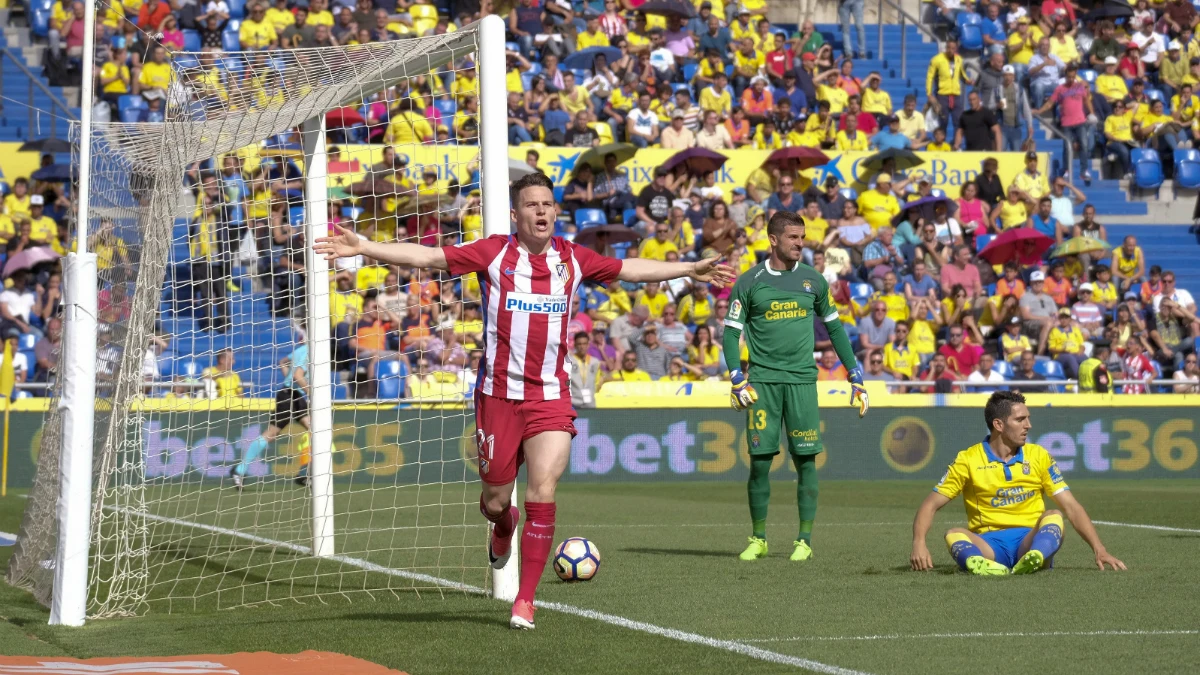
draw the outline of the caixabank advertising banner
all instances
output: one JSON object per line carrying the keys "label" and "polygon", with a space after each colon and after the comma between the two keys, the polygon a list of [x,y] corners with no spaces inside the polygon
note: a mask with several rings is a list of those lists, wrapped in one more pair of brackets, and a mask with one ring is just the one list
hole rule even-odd
{"label": "caixabank advertising banner", "polygon": [[[605,409],[581,411],[565,481],[601,481],[744,480],[748,471],[745,414],[714,408]],[[1200,419],[1193,407],[1067,408],[1034,408],[1030,441],[1046,447],[1065,474],[1076,477],[1199,478]],[[393,481],[397,484],[449,483],[476,480],[476,434],[470,409],[401,409],[393,408],[340,408],[335,411],[333,466],[338,482],[369,480],[374,486]],[[863,420],[850,408],[823,409],[820,433],[825,449],[818,462],[823,479],[937,479],[958,452],[984,438],[983,409],[949,407],[873,408]],[[220,480],[266,427],[266,412],[215,411],[202,414],[145,416],[137,434],[146,481]],[[39,413],[12,413],[10,423],[9,487],[30,486],[44,417]],[[309,438],[301,427],[293,424],[250,469],[250,476],[294,477]],[[793,469],[782,453],[775,459],[778,478],[792,476]]]}

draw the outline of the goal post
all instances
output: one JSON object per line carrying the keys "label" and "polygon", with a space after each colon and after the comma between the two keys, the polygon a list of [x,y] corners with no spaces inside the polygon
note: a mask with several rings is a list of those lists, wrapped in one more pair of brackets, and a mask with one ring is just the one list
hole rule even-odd
{"label": "goal post", "polygon": [[[173,55],[171,83],[139,118],[75,129],[82,173],[90,183],[74,233],[95,261],[94,329],[77,350],[70,332],[54,380],[33,486],[6,578],[49,606],[69,599],[65,554],[86,560],[85,618],[295,602],[416,597],[457,591],[512,598],[517,586],[517,555],[499,572],[486,565],[487,525],[478,512],[470,364],[479,339],[478,280],[396,268],[368,260],[325,261],[311,250],[333,221],[375,241],[413,241],[438,246],[509,231],[504,25],[499,16],[443,34],[324,48]],[[79,358],[95,370],[95,406],[65,406],[77,398]],[[93,438],[88,471],[65,450],[74,433]],[[66,514],[84,514],[85,531],[65,523]]]}

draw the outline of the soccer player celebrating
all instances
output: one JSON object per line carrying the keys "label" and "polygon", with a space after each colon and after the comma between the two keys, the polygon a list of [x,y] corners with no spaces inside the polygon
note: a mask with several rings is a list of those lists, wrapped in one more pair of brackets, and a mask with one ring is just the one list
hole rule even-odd
{"label": "soccer player celebrating", "polygon": [[483,485],[480,507],[484,517],[494,525],[488,551],[492,566],[499,570],[507,560],[520,512],[510,500],[520,463],[528,464],[524,509],[527,518],[521,533],[521,564],[519,588],[509,624],[511,628],[534,629],[534,594],[553,544],[556,484],[568,464],[575,413],[570,402],[569,377],[565,368],[570,300],[585,279],[605,283],[618,279],[631,282],[665,281],[687,275],[695,281],[725,285],[733,281],[733,270],[714,259],[671,263],[638,258],[622,260],[606,257],[552,235],[556,214],[552,182],[539,172],[516,181],[510,189],[515,235],[497,235],[452,247],[436,248],[407,243],[382,244],[363,240],[351,231],[337,226],[338,235],[318,239],[314,250],[330,258],[364,255],[386,263],[446,271],[458,275],[477,272],[487,312],[484,323],[484,357],[474,393],[479,470]]}
{"label": "soccer player celebrating", "polygon": [[[799,477],[797,492],[800,525],[791,560],[804,561],[812,557],[810,542],[818,495],[816,455],[822,452],[816,382],[817,370],[814,358],[814,320],[823,321],[842,364],[848,368],[852,403],[859,403],[861,418],[869,406],[862,375],[830,294],[827,282],[818,271],[800,262],[806,225],[798,214],[781,210],[771,217],[766,230],[770,247],[769,258],[740,276],[732,290],[723,339],[724,356],[732,381],[731,403],[735,409],[748,409],[747,439],[751,462],[748,494],[753,530],[748,547],[738,556],[743,560],[755,560],[767,556],[766,521],[770,491],[769,473],[774,456],[780,451],[780,426],[786,429],[790,454]],[[741,372],[739,338],[745,333],[749,354],[749,373]]]}
{"label": "soccer player celebrating", "polygon": [[[920,505],[913,524],[914,539],[910,562],[913,570],[929,570],[934,567],[925,540],[936,512],[962,492],[968,518],[968,528],[952,528],[945,535],[946,546],[960,568],[977,575],[1009,575],[1034,573],[1049,566],[1063,539],[1063,513],[1093,550],[1097,566],[1103,571],[1106,565],[1123,570],[1127,566],[1107,552],[1083,506],[1072,495],[1057,466],[1045,448],[1025,441],[1031,427],[1030,414],[1022,394],[1002,390],[991,395],[984,411],[989,437],[959,453],[931,494]],[[1046,509],[1043,495],[1052,497],[1062,510]]]}

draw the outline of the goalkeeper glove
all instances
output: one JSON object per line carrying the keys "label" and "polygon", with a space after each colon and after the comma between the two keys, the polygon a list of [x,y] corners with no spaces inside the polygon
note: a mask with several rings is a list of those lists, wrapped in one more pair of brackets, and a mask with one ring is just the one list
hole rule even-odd
{"label": "goalkeeper glove", "polygon": [[869,408],[869,400],[867,392],[863,382],[863,374],[861,366],[857,366],[849,372],[848,380],[851,385],[851,405],[859,405],[859,415],[861,419]]}
{"label": "goalkeeper glove", "polygon": [[730,396],[731,406],[737,410],[742,410],[750,406],[757,401],[757,393],[740,370],[735,370],[730,373],[732,388]]}

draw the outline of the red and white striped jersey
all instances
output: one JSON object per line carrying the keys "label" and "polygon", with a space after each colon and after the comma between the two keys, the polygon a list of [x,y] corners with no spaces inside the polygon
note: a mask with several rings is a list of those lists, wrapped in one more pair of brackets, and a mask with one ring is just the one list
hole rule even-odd
{"label": "red and white striped jersey", "polygon": [[572,298],[584,279],[606,283],[616,278],[622,267],[621,261],[601,255],[555,236],[546,254],[534,255],[519,247],[515,235],[494,235],[487,238],[443,249],[451,274],[478,273],[484,312],[484,355],[476,386],[477,391],[491,396],[516,400],[553,400],[570,397],[569,379],[565,364],[569,349],[566,340]]}

